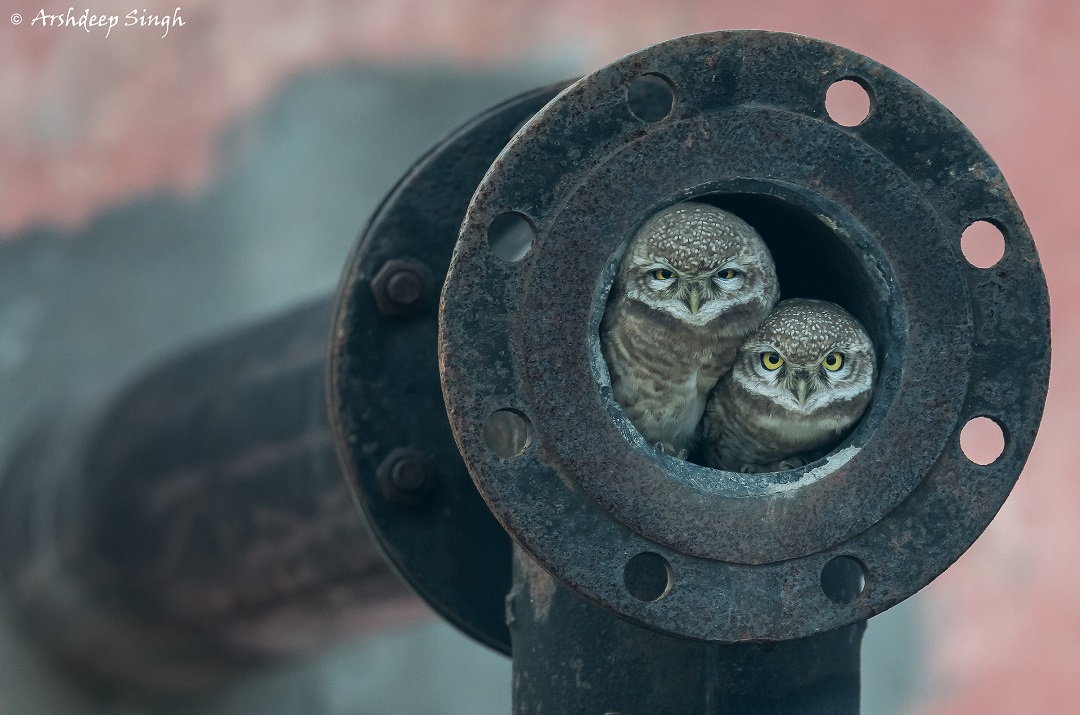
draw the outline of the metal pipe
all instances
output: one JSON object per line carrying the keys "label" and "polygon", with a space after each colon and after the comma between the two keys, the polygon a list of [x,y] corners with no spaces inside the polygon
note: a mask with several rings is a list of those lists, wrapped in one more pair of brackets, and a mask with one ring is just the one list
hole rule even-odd
{"label": "metal pipe", "polygon": [[703,715],[856,715],[859,711],[860,648],[866,621],[806,638],[775,643],[713,643],[670,636],[638,626],[584,600],[556,580],[519,548],[514,549],[514,587],[507,599],[507,616],[513,644],[514,715],[536,715],[543,712],[672,715],[695,713]]}
{"label": "metal pipe", "polygon": [[[1049,369],[1048,300],[1031,237],[1000,172],[963,125],[911,83],[865,57],[808,38],[753,31],[684,37],[629,56],[565,89],[541,88],[480,115],[422,158],[383,202],[348,262],[339,295],[196,350],[152,373],[106,406],[60,416],[25,443],[0,484],[0,590],[26,624],[80,670],[144,688],[197,688],[239,667],[306,650],[421,612],[378,549],[441,614],[484,643],[514,653],[516,712],[702,712],[857,713],[859,649],[866,619],[909,596],[947,568],[983,530],[1010,491],[1036,432]],[[754,476],[710,470],[653,453],[612,399],[597,345],[600,306],[627,235],[657,208],[694,196],[739,210],[761,224],[787,289],[836,299],[864,319],[886,357],[874,405],[839,453],[797,469]],[[992,274],[965,262],[957,249],[963,228],[978,219],[1002,229],[1009,248]],[[857,127],[842,127],[826,117],[823,98],[831,82],[856,78],[871,99],[871,114]],[[990,416],[1002,427],[1006,450],[990,465],[972,463],[958,446],[958,431],[974,416]],[[507,531],[521,545],[504,614],[510,552]],[[367,538],[350,498],[355,498],[376,541]]]}
{"label": "metal pipe", "polygon": [[0,484],[0,582],[13,615],[76,671],[144,690],[185,690],[205,687],[228,673],[282,656],[318,651],[334,642],[421,617],[428,610],[397,578],[364,528],[337,462],[325,404],[325,377],[332,301],[324,299],[191,351],[146,375],[106,405],[58,414],[19,447]]}
{"label": "metal pipe", "polygon": [[[1005,500],[1027,457],[1039,423],[1049,372],[1049,302],[1030,231],[998,168],[962,123],[914,84],[869,58],[815,39],[761,31],[730,31],[682,37],[633,53],[579,80],[542,109],[508,144],[472,196],[443,288],[439,329],[441,376],[454,438],[486,503],[522,550],[540,566],[517,576],[519,592],[511,611],[518,712],[788,712],[770,697],[800,680],[808,658],[817,683],[835,684],[800,712],[857,712],[857,642],[865,620],[915,593],[947,568],[978,537]],[[748,474],[709,468],[660,453],[635,428],[615,398],[599,337],[604,307],[629,238],[657,212],[687,199],[725,206],[759,230],[775,259],[783,296],[836,300],[865,324],[883,360],[871,407],[837,450],[813,462],[781,471]],[[1008,248],[992,270],[968,262],[960,249],[962,233],[976,220],[999,228]],[[847,79],[863,87],[872,108],[862,122],[850,127],[832,119],[824,102],[830,86]],[[965,424],[988,417],[1000,428],[1005,449],[990,463],[970,460],[958,443]],[[633,90],[644,83],[667,94],[667,103],[643,108]],[[517,250],[503,252],[502,234],[513,223],[526,237]],[[517,440],[492,439],[506,420],[518,423]],[[767,656],[754,643],[776,644]]]}
{"label": "metal pipe", "polygon": [[384,200],[357,242],[339,293],[200,347],[159,367],[104,404],[64,408],[23,442],[0,475],[0,595],[14,618],[78,674],[127,689],[176,692],[201,689],[238,670],[414,620],[431,611],[396,576],[395,571],[451,622],[493,648],[510,650],[502,613],[510,578],[509,540],[480,499],[457,453],[443,407],[437,369],[435,292],[446,270],[461,220],[475,186],[515,130],[564,85],[532,90],[479,114],[422,156]]}

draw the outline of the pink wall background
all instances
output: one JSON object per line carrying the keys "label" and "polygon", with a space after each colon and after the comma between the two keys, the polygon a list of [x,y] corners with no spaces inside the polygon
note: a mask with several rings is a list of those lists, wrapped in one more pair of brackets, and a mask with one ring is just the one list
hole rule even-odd
{"label": "pink wall background", "polygon": [[[106,39],[103,32],[31,26],[39,7],[7,0],[0,28],[0,239],[37,223],[77,226],[103,207],[152,191],[200,192],[215,173],[214,143],[227,125],[268,97],[284,80],[314,67],[358,59],[383,63],[449,63],[472,68],[547,63],[589,71],[627,52],[677,35],[726,28],[757,28],[798,32],[844,45],[886,63],[937,97],[967,124],[1000,165],[1028,218],[1050,283],[1056,358],[1044,424],[1027,469],[1009,502],[982,538],[951,570],[929,587],[921,615],[931,691],[914,712],[930,715],[1080,712],[1080,494],[1070,468],[1080,461],[1080,441],[1068,406],[1080,399],[1080,388],[1064,371],[1080,336],[1080,250],[1074,245],[1080,192],[1080,90],[1080,2],[1027,0],[813,1],[737,0],[597,1],[453,0],[307,0],[246,4],[188,0],[179,9],[185,24],[161,38],[162,28],[118,27]],[[114,0],[100,0],[93,11],[123,15],[131,8]],[[147,3],[155,13],[173,12],[165,3]],[[16,26],[8,16],[17,11],[23,20]]]}

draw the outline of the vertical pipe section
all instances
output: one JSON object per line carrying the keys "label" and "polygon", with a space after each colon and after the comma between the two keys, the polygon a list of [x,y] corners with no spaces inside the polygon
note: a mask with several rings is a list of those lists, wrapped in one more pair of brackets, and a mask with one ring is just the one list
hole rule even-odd
{"label": "vertical pipe section", "polygon": [[325,299],[199,348],[156,369],[104,406],[65,410],[22,443],[0,479],[0,578],[7,607],[47,648],[86,675],[148,690],[187,690],[205,687],[231,672],[280,656],[315,651],[329,643],[415,618],[427,609],[399,582],[364,529],[339,467],[327,418],[325,376],[332,300]]}
{"label": "vertical pipe section", "polygon": [[581,599],[515,546],[513,588],[507,599],[507,616],[513,647],[514,715],[539,715],[543,713],[585,713],[595,715],[683,715],[687,713],[714,715],[855,715],[859,712],[860,650],[865,621],[805,639],[766,644],[716,644],[673,637],[637,626]]}

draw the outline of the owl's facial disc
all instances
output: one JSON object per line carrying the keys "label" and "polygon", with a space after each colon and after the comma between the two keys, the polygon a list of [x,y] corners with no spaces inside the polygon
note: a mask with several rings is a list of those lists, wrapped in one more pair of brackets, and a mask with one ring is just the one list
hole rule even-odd
{"label": "owl's facial disc", "polygon": [[713,281],[714,273],[709,272],[704,274],[689,274],[682,280],[677,300],[658,306],[663,310],[684,322],[694,325],[705,325],[717,317],[730,302]]}
{"label": "owl's facial disc", "polygon": [[736,365],[734,377],[744,388],[769,397],[785,410],[805,415],[811,415],[841,399],[860,394],[867,390],[872,373],[868,374],[856,358],[849,358],[843,348],[831,348],[822,356],[810,357],[804,354],[785,354],[775,345],[768,343],[744,346],[743,351],[748,355]]}
{"label": "owl's facial disc", "polygon": [[685,323],[696,325],[704,325],[715,319],[725,310],[746,301],[745,289],[747,282],[747,271],[739,264],[727,262],[721,267],[704,271],[694,271],[680,270],[669,262],[654,261],[644,266],[636,285],[629,286],[628,296],[653,308],[667,313]]}
{"label": "owl's facial disc", "polygon": [[843,350],[831,350],[815,361],[806,363],[793,377],[797,382],[801,376],[809,388],[804,398],[799,401],[800,389],[798,382],[794,385],[797,401],[810,411],[817,410],[839,401],[868,393],[872,385],[872,364],[864,364],[861,356],[849,360]]}
{"label": "owl's facial disc", "polygon": [[[620,267],[619,288],[625,297],[674,318],[683,325],[703,328],[712,322],[718,336],[741,339],[765,317],[778,298],[774,266],[767,248],[754,228],[735,215],[705,203],[683,202],[668,207],[649,218],[632,239]],[[733,317],[729,322],[722,319],[725,315]]]}

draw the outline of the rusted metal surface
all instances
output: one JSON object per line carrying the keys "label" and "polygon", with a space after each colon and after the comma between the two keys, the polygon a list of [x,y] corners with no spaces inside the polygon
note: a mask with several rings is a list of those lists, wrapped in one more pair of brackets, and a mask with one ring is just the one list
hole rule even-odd
{"label": "rusted metal surface", "polygon": [[[408,312],[384,309],[403,270],[428,274],[436,290],[440,290],[469,200],[484,174],[518,127],[561,90],[561,86],[536,89],[479,115],[425,155],[391,191],[362,234],[346,267],[336,310],[330,373],[331,410],[344,470],[371,531],[403,578],[448,620],[479,641],[509,654],[509,636],[503,618],[505,595],[510,587],[510,540],[477,493],[454,442],[439,387],[437,348],[437,306],[434,300],[411,301]],[[393,463],[406,454],[431,466],[422,495],[406,493],[393,483]]]}
{"label": "rusted metal surface", "polygon": [[582,599],[516,548],[514,563],[514,587],[507,599],[507,616],[513,641],[515,698],[513,712],[517,715],[538,715],[542,713],[618,713],[650,715],[853,715],[860,711],[860,649],[865,622],[804,639],[766,645],[709,643],[674,637],[636,626]]}
{"label": "rusted metal surface", "polygon": [[[914,593],[947,568],[977,538],[1006,498],[1031,448],[1045,397],[1049,365],[1049,309],[1046,287],[1029,231],[999,169],[962,124],[929,95],[887,68],[851,51],[804,37],[766,32],[726,32],[680,38],[631,55],[577,82],[529,122],[494,163],[471,203],[442,293],[439,366],[454,435],[486,502],[518,543],[566,585],[603,607],[669,634],[720,642],[787,640],[842,627],[870,617]],[[710,470],[659,455],[638,436],[614,401],[598,344],[598,324],[621,250],[638,225],[662,207],[694,196],[738,212],[758,228],[774,253],[784,295],[826,298],[842,304],[868,328],[881,356],[880,382],[865,419],[836,453],[799,469],[753,476]],[[527,217],[538,233],[530,251],[516,263],[493,257],[485,236],[489,223],[510,210]],[[499,458],[483,442],[485,419],[503,409],[517,410],[531,422],[531,441],[520,457]],[[993,221],[1006,234],[1006,255],[989,270],[969,265],[959,249],[962,230],[978,219]],[[975,465],[959,449],[959,431],[975,416],[989,416],[1004,428],[1005,451],[992,465]],[[843,78],[855,79],[871,96],[871,114],[855,128],[833,123],[823,105],[828,86]],[[622,577],[633,556],[656,553],[670,568],[670,587],[656,601],[635,599]],[[662,77],[673,89],[673,109],[663,118],[635,116],[627,100],[627,86],[646,73]],[[827,564],[862,564],[866,583],[831,590],[852,598],[830,598],[821,582]]]}
{"label": "rusted metal surface", "polygon": [[179,691],[203,689],[232,673],[290,655],[315,652],[341,640],[417,620],[427,609],[395,575],[362,525],[337,462],[325,406],[325,376],[332,303],[325,299],[191,351],[154,370],[103,407],[60,414],[22,444],[0,479],[0,576],[5,604],[38,641],[84,676],[132,690]]}

